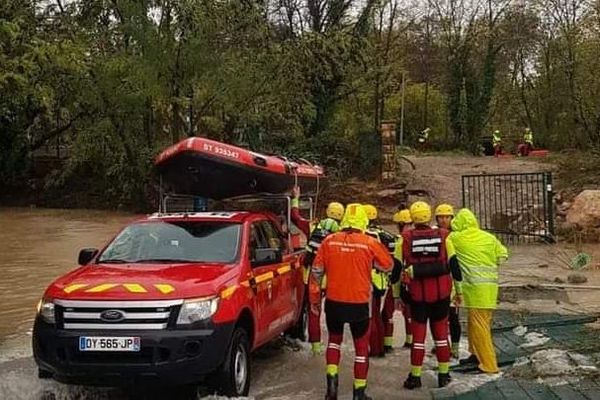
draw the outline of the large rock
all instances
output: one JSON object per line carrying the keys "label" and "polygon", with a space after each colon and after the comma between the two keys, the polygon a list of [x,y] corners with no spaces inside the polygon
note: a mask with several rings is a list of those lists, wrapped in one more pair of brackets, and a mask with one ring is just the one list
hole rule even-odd
{"label": "large rock", "polygon": [[566,218],[568,224],[574,225],[583,228],[591,228],[600,227],[600,190],[585,190],[578,195],[568,210]]}
{"label": "large rock", "polygon": [[585,283],[589,280],[588,279],[585,275],[578,273],[573,273],[568,275],[567,281],[572,284],[580,284]]}

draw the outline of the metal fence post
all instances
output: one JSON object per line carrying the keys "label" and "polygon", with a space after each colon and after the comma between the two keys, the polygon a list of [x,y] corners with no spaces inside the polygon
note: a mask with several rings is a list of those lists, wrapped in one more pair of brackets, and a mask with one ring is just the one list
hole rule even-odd
{"label": "metal fence post", "polygon": [[555,241],[554,211],[554,204],[553,199],[554,195],[553,188],[553,181],[551,172],[544,173],[545,193],[546,204],[545,204],[547,220],[547,228],[549,232],[548,238],[550,242],[554,243]]}

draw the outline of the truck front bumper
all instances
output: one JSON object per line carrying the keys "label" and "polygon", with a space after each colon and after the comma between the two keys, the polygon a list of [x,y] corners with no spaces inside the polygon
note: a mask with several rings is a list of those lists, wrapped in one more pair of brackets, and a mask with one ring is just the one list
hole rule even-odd
{"label": "truck front bumper", "polygon": [[[58,329],[53,325],[48,324],[38,317],[35,321],[33,335],[33,355],[40,369],[51,373],[56,380],[64,383],[85,385],[130,387],[141,385],[180,385],[196,383],[202,380],[204,376],[216,370],[224,361],[235,324],[211,324],[206,329],[145,331],[86,331]],[[140,337],[141,343],[139,352],[101,352],[79,351],[79,336],[129,336]]]}

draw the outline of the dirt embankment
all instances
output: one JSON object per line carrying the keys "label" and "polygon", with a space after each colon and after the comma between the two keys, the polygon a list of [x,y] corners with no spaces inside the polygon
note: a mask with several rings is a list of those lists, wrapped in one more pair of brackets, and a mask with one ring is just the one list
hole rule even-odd
{"label": "dirt embankment", "polygon": [[399,206],[418,200],[425,200],[434,205],[444,202],[450,203],[458,208],[462,205],[462,175],[469,175],[520,173],[549,171],[553,169],[553,165],[535,158],[510,158],[476,157],[460,155],[435,155],[413,156],[406,157],[414,164],[415,170],[411,169],[408,163],[402,163],[403,170],[395,181],[383,183],[375,181],[367,182],[357,179],[353,179],[338,183],[332,183],[328,189],[319,200],[321,207],[330,201],[370,203],[376,205],[380,210],[381,219],[388,221]]}

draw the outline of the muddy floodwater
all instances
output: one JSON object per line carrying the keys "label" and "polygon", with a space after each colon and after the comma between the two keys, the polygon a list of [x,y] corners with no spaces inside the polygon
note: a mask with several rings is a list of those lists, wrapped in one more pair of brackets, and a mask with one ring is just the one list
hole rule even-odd
{"label": "muddy floodwater", "polygon": [[[0,399],[49,400],[127,399],[128,395],[115,389],[68,386],[49,380],[38,380],[36,367],[31,355],[31,333],[36,304],[47,286],[54,279],[77,266],[77,256],[80,249],[86,247],[101,247],[124,225],[139,216],[101,211],[0,208]],[[281,340],[267,346],[254,355],[250,398],[307,400],[323,398],[325,385],[325,367],[324,356],[311,356],[305,343],[294,343]],[[402,399],[432,398],[428,389],[410,393],[400,388],[408,372],[408,350],[398,349],[384,359],[372,360],[369,379],[369,390],[375,399]],[[343,347],[340,383],[341,399],[351,398],[353,350],[348,331]],[[436,375],[429,366],[424,373],[424,387],[435,388]],[[397,345],[404,341],[401,315],[397,312],[395,337]],[[179,398],[171,391],[150,397],[169,399]],[[425,365],[433,366],[429,355]],[[476,386],[482,382],[474,381],[468,384]],[[198,398],[204,397],[201,389]],[[205,399],[216,399],[213,395]]]}
{"label": "muddy floodwater", "polygon": [[116,233],[119,228],[129,221],[133,220],[136,216],[95,211],[32,209],[0,209],[0,305],[0,343],[21,336],[31,330],[36,304],[46,287],[52,280],[77,266],[78,250],[85,247],[100,247]]}

